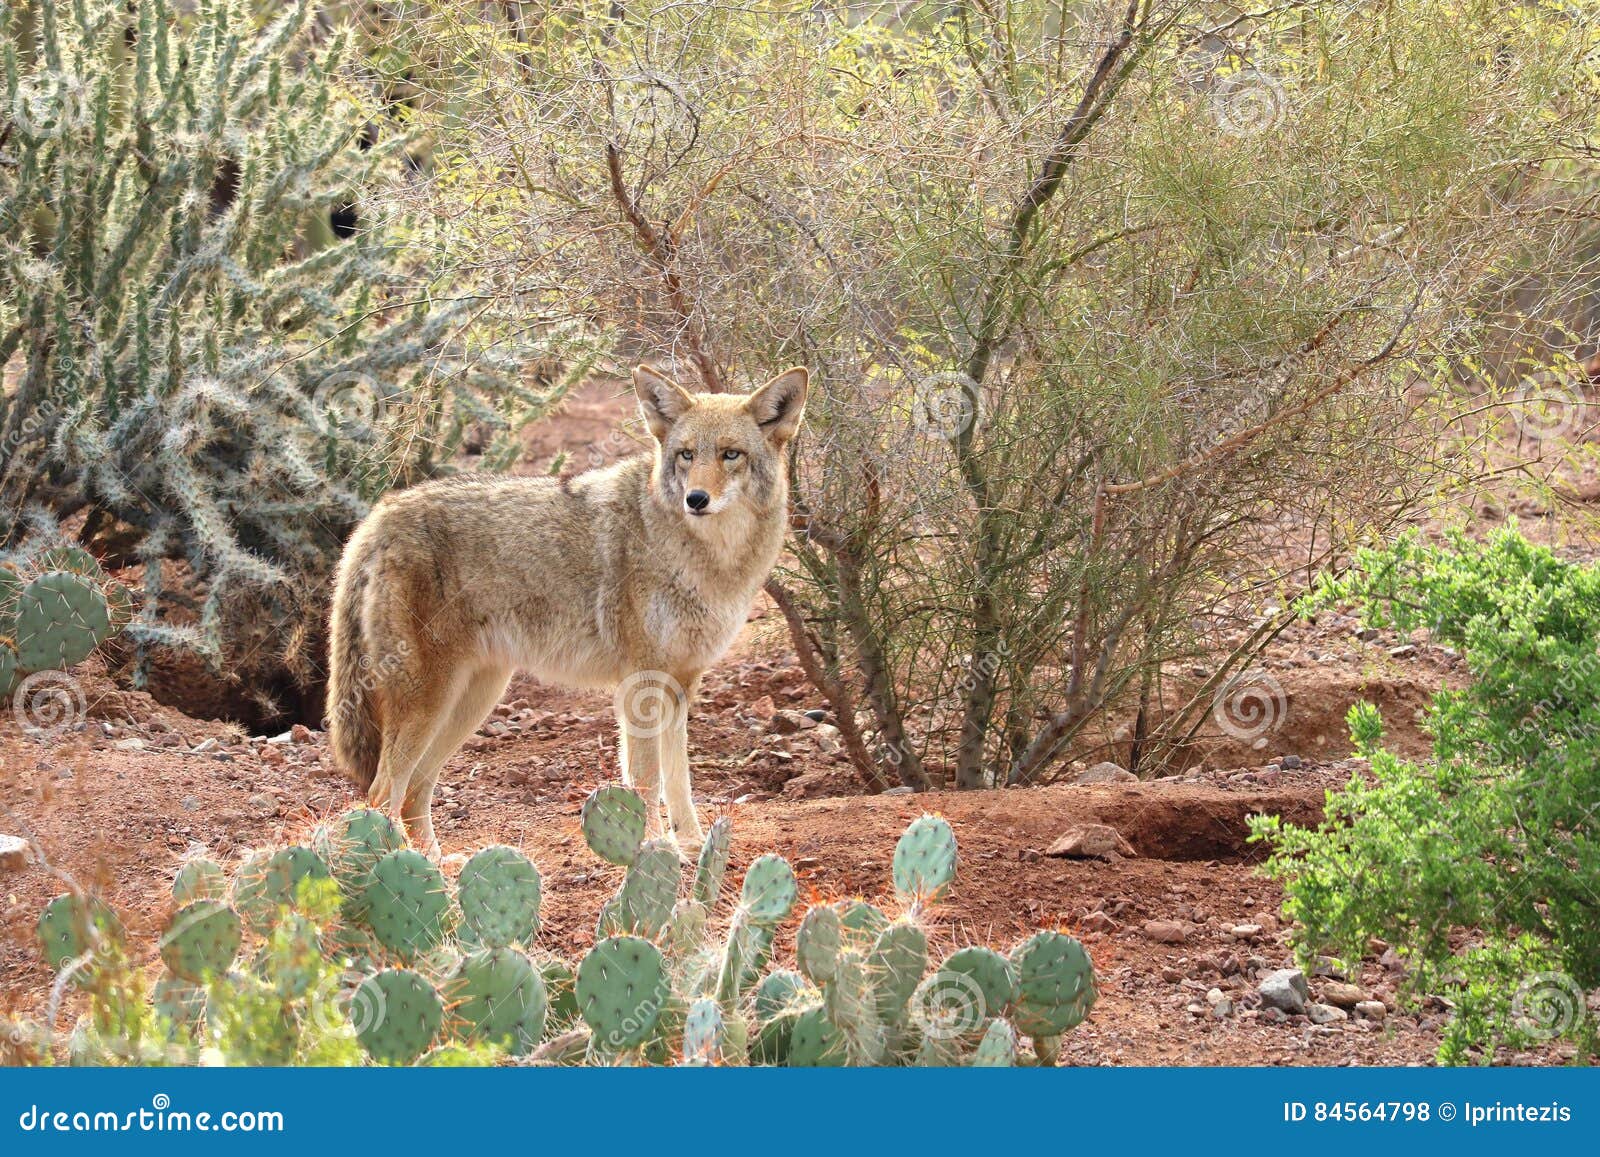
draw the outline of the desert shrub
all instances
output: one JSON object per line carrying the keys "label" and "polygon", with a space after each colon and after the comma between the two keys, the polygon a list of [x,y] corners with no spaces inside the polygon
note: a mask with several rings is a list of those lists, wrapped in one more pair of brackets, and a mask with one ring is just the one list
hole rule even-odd
{"label": "desert shrub", "polygon": [[[320,28],[315,4],[274,5],[265,25],[239,0],[180,6],[160,0],[9,4],[0,13],[0,368],[0,542],[14,541],[30,508],[49,511],[115,564],[143,564],[142,599],[129,633],[141,649],[157,643],[194,647],[266,700],[275,688],[317,683],[325,585],[347,532],[385,488],[435,472],[471,423],[509,432],[548,397],[520,381],[527,343],[485,344],[469,326],[477,307],[466,285],[441,283],[406,243],[410,227],[383,208],[375,193],[404,174],[408,136],[363,82],[345,31]],[[187,565],[181,586],[162,564]]]}
{"label": "desert shrub", "polygon": [[1306,610],[1352,601],[1374,627],[1425,628],[1434,642],[1459,650],[1471,678],[1466,688],[1438,692],[1426,722],[1433,739],[1433,758],[1416,763],[1382,749],[1382,720],[1370,704],[1357,705],[1350,717],[1357,748],[1371,760],[1371,782],[1358,774],[1344,790],[1330,795],[1324,822],[1316,830],[1281,824],[1274,816],[1257,818],[1254,832],[1274,845],[1266,871],[1283,882],[1301,954],[1329,951],[1348,961],[1359,960],[1374,936],[1394,945],[1408,967],[1406,986],[1414,994],[1451,990],[1457,1010],[1440,1055],[1447,1060],[1492,1059],[1495,1047],[1570,1034],[1592,1052],[1595,1038],[1583,995],[1600,985],[1600,690],[1600,566],[1572,563],[1506,529],[1482,544],[1458,537],[1445,546],[1428,546],[1413,535],[1385,549],[1361,551],[1349,572],[1323,583]]}
{"label": "desert shrub", "polygon": [[1475,344],[1472,296],[1486,281],[1563,243],[1574,149],[1596,107],[1587,26],[1567,12],[1484,2],[1375,5],[1331,0],[1244,15],[1229,4],[798,5],[752,2],[701,8],[567,4],[513,28],[447,4],[413,30],[460,64],[422,82],[449,94],[430,194],[449,207],[466,187],[486,213],[446,213],[445,249],[566,291],[566,300],[619,331],[623,347],[671,360],[687,384],[718,391],[790,362],[808,363],[818,380],[794,462],[795,560],[773,585],[803,664],[830,700],[866,780],[975,787],[1047,778],[1062,757],[1111,742],[1132,761],[1159,761],[1204,723],[1219,691],[1283,619],[1283,596],[1358,534],[1390,525],[1425,495],[1436,460],[1432,403],[1415,391]]}

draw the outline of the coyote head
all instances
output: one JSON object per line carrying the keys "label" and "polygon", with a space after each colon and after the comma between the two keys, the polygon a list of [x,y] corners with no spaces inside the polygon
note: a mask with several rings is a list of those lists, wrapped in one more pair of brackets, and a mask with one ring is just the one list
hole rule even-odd
{"label": "coyote head", "polygon": [[764,512],[783,497],[783,448],[795,437],[802,419],[810,376],[805,368],[790,368],[750,395],[692,394],[652,366],[637,366],[632,376],[643,415],[657,444],[655,477],[661,500],[693,523],[742,506]]}

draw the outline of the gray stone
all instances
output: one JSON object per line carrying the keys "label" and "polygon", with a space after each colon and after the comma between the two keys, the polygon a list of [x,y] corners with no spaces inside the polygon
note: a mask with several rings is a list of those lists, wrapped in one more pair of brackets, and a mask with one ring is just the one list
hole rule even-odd
{"label": "gray stone", "polygon": [[1309,1018],[1316,1025],[1327,1025],[1342,1022],[1348,1020],[1348,1014],[1345,1010],[1330,1005],[1318,1003],[1312,1003],[1307,1006],[1306,1011]]}
{"label": "gray stone", "polygon": [[1302,759],[1297,755],[1290,754],[1283,757],[1281,761],[1281,767],[1286,770],[1299,770],[1302,766]]}
{"label": "gray stone", "polygon": [[1355,1010],[1358,1015],[1372,1021],[1381,1022],[1385,1020],[1387,1013],[1387,1007],[1380,1001],[1372,1000],[1359,1001],[1355,1006]]}
{"label": "gray stone", "polygon": [[30,844],[24,838],[7,835],[0,835],[0,871],[16,871],[27,867],[32,861]]}
{"label": "gray stone", "polygon": [[1088,823],[1073,826],[1046,849],[1046,856],[1083,859],[1092,858],[1114,861],[1124,857],[1131,857],[1137,854],[1133,848],[1117,829],[1105,824]]}
{"label": "gray stone", "polygon": [[1305,976],[1299,969],[1280,969],[1269,974],[1259,983],[1259,993],[1264,1005],[1291,1014],[1304,1013],[1309,997],[1309,990]]}
{"label": "gray stone", "polygon": [[1113,762],[1103,761],[1092,766],[1080,774],[1074,781],[1078,784],[1102,784],[1138,782],[1138,777]]}

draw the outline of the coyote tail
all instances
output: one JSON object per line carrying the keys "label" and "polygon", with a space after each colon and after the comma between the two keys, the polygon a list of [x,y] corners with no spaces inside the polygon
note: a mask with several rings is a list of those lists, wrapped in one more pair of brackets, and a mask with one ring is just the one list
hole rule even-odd
{"label": "coyote tail", "polygon": [[331,745],[337,762],[347,777],[364,791],[371,786],[377,774],[382,734],[373,713],[372,685],[363,611],[369,579],[370,542],[364,542],[346,551],[341,563],[332,602],[330,629],[330,667],[326,712]]}

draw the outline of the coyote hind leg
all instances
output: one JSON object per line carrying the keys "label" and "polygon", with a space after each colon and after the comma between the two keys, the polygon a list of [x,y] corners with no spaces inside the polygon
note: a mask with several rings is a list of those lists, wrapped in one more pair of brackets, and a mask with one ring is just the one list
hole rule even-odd
{"label": "coyote hind leg", "polygon": [[449,707],[439,715],[434,733],[425,754],[416,764],[403,793],[402,817],[413,844],[431,858],[437,859],[439,852],[431,817],[432,798],[442,768],[466,738],[474,732],[504,693],[512,671],[504,668],[485,668],[474,672],[462,682]]}

